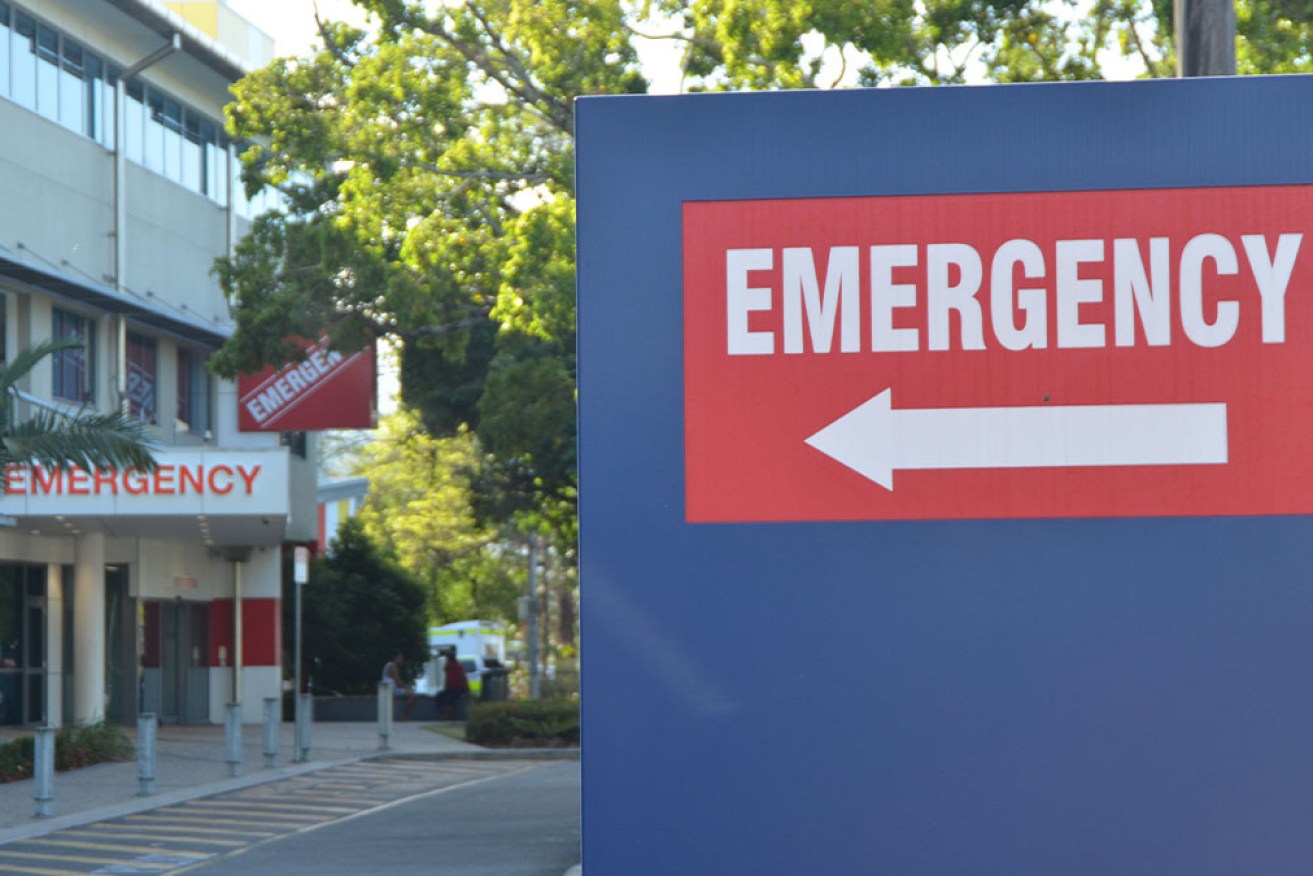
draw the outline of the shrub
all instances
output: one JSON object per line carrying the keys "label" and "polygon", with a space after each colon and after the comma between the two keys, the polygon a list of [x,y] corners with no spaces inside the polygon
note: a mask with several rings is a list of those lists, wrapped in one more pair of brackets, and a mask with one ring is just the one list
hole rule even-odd
{"label": "shrub", "polygon": [[[89,724],[70,724],[55,731],[55,770],[64,771],[104,762],[130,760],[135,754],[134,745],[119,727],[102,721]],[[33,776],[35,741],[33,736],[25,736],[0,745],[0,783],[27,779]]]}
{"label": "shrub", "polygon": [[570,747],[579,745],[580,731],[579,702],[572,700],[554,700],[550,701],[516,701],[472,704],[465,729],[466,741],[489,747],[516,748],[539,747]]}

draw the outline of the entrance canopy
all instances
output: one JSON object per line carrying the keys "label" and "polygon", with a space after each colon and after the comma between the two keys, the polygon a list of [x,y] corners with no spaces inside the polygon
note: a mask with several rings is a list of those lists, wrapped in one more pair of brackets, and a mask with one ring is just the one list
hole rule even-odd
{"label": "entrance canopy", "polygon": [[20,533],[51,536],[103,531],[108,536],[193,539],[214,545],[276,545],[282,541],[290,505],[289,466],[286,448],[257,451],[165,450],[156,454],[158,466],[154,472],[103,470],[50,471],[37,466],[14,466],[4,471],[0,513]]}

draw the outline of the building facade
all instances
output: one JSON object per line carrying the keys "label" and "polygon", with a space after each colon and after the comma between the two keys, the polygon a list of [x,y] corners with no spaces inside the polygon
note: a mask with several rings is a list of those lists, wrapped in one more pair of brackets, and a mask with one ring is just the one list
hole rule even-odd
{"label": "building facade", "polygon": [[234,384],[210,376],[205,361],[233,330],[229,310],[211,270],[215,258],[230,252],[262,205],[247,202],[236,179],[236,150],[221,129],[230,84],[271,57],[272,41],[220,3],[162,3],[155,0],[5,0],[0,5],[0,195],[0,351],[6,355],[50,337],[73,337],[84,343],[39,366],[20,395],[22,407],[113,409],[121,405],[148,424],[159,449],[156,473],[8,471],[0,507],[0,724],[57,724],[102,718],[125,722],[146,711],[166,722],[221,722],[224,703],[240,701],[246,722],[259,722],[263,698],[282,692],[280,601],[283,545],[314,541],[317,533],[313,434],[238,431]]}

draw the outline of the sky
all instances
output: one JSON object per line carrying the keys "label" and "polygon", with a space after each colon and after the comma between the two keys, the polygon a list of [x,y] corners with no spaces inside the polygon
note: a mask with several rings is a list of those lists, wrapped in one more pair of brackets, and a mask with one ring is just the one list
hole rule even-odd
{"label": "sky", "polygon": [[[274,38],[276,55],[302,55],[317,39],[317,31],[314,18],[315,0],[228,0],[228,6]],[[316,0],[321,16],[327,20],[340,20],[358,24],[363,23],[362,13],[348,0]]]}

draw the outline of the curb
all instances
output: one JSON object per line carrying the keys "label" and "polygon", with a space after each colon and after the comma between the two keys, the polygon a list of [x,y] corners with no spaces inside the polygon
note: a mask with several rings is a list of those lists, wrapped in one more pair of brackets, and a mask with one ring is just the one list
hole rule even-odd
{"label": "curb", "polygon": [[360,760],[425,760],[510,761],[517,760],[540,761],[580,761],[580,748],[541,748],[539,749],[490,749],[462,751],[422,753],[414,752],[395,753],[391,752],[380,752],[363,756]]}

